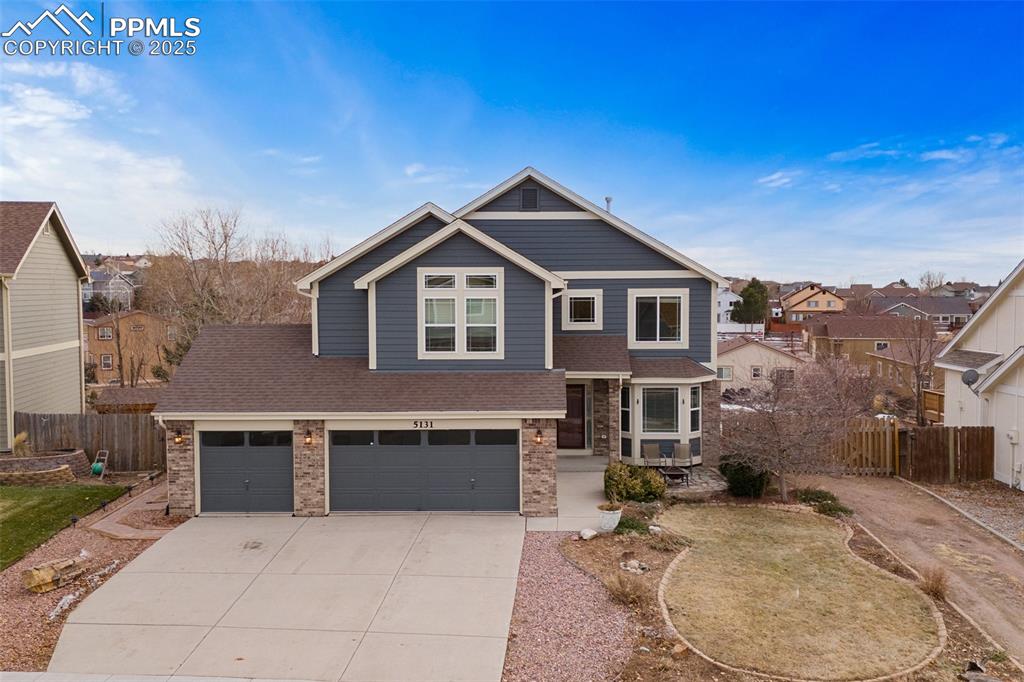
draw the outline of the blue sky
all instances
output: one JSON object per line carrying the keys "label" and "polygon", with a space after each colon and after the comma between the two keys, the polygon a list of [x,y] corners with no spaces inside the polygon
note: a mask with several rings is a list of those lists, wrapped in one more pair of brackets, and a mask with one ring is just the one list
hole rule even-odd
{"label": "blue sky", "polygon": [[[134,251],[159,244],[159,223],[198,205],[237,208],[254,231],[281,231],[310,244],[329,236],[335,253],[429,199],[452,210],[530,164],[598,203],[611,194],[615,213],[723,274],[843,282],[915,279],[926,268],[989,283],[1008,273],[1024,252],[1024,4],[880,3],[553,4],[531,3],[139,3],[111,0],[104,7],[107,16],[200,17],[202,24],[195,57],[0,57],[0,194],[6,199],[58,200],[83,250]],[[4,2],[0,9],[2,30],[52,4]],[[71,2],[70,7],[99,14],[99,2]]]}

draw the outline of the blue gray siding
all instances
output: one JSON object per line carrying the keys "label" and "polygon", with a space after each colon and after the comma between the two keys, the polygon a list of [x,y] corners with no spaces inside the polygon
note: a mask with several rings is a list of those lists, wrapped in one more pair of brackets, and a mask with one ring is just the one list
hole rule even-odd
{"label": "blue gray siding", "polygon": [[630,350],[631,354],[644,357],[689,357],[698,362],[710,362],[711,346],[711,282],[701,278],[681,278],[677,279],[644,279],[570,280],[568,289],[601,289],[603,293],[603,331],[565,331],[561,329],[561,297],[555,299],[553,309],[555,334],[611,334],[625,336],[627,332],[627,289],[689,288],[689,350]]}
{"label": "blue gray siding", "polygon": [[[463,234],[457,234],[378,282],[376,286],[377,318],[377,369],[382,370],[510,370],[543,369],[545,364],[545,289],[544,282]],[[504,328],[505,360],[417,360],[417,293],[416,268],[425,267],[479,267],[499,266],[504,268]]]}
{"label": "blue gray siding", "polygon": [[[318,317],[320,355],[325,356],[364,357],[368,356],[368,332],[367,291],[356,290],[353,285],[355,280],[444,227],[444,223],[431,215],[337,272],[319,282]],[[410,296],[416,295],[414,289]]]}
{"label": "blue gray siding", "polygon": [[478,209],[478,211],[521,211],[519,190],[523,187],[539,189],[539,211],[582,211],[583,209],[568,201],[559,195],[531,180],[527,180],[516,187],[504,193]]}
{"label": "blue gray siding", "polygon": [[548,270],[643,270],[647,269],[662,270],[683,269],[680,265],[605,222],[596,218],[592,220],[489,220],[476,219],[469,221],[472,225]]}

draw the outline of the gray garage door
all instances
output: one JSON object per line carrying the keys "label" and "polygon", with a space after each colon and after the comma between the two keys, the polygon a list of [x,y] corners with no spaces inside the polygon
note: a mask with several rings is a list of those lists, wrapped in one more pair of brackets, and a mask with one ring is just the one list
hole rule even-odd
{"label": "gray garage door", "polygon": [[330,462],[330,508],[335,511],[519,511],[519,461],[518,430],[360,431],[331,431]]}
{"label": "gray garage door", "polygon": [[293,512],[293,460],[291,431],[211,431],[200,433],[200,492],[201,512]]}

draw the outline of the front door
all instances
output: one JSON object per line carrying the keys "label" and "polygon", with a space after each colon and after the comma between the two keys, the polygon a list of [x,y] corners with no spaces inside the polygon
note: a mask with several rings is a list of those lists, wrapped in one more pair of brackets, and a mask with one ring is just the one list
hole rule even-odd
{"label": "front door", "polygon": [[566,395],[567,405],[566,418],[557,421],[557,447],[563,449],[581,449],[585,447],[585,408],[586,386],[581,384],[567,384],[566,389]]}

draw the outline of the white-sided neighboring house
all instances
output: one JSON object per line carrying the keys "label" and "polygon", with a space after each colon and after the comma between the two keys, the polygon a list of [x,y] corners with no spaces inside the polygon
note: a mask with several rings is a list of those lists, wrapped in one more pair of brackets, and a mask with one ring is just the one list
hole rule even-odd
{"label": "white-sided neighboring house", "polygon": [[[995,431],[994,479],[1024,490],[1024,449],[1021,444],[1021,436],[1024,429],[1024,261],[1023,259],[976,313],[939,354],[934,366],[945,370],[945,424],[951,426],[993,426]],[[969,387],[961,380],[968,371],[977,372],[977,380]]]}
{"label": "white-sided neighboring house", "polygon": [[0,361],[0,450],[12,447],[15,412],[60,413],[81,413],[84,408],[84,384],[81,327],[81,286],[88,281],[88,272],[57,205],[52,202],[20,202],[2,201],[0,205]]}
{"label": "white-sided neighboring house", "polygon": [[733,322],[731,315],[733,308],[741,302],[742,298],[739,294],[735,293],[728,287],[719,287],[718,291],[717,312],[719,324],[728,324]]}
{"label": "white-sided neighboring house", "polygon": [[721,391],[746,389],[765,387],[774,373],[791,371],[800,366],[804,361],[801,357],[751,337],[742,336],[718,343],[718,364],[717,371]]}

